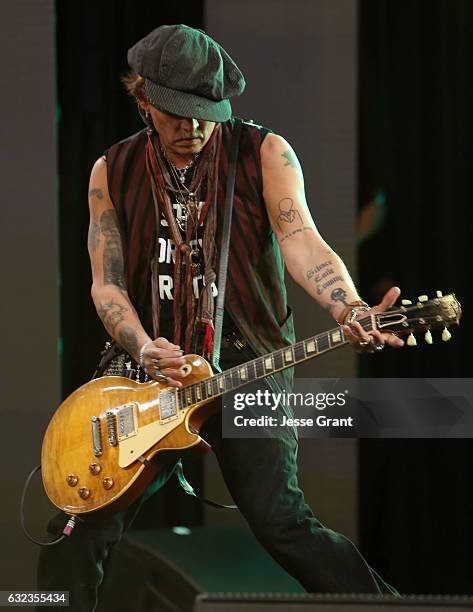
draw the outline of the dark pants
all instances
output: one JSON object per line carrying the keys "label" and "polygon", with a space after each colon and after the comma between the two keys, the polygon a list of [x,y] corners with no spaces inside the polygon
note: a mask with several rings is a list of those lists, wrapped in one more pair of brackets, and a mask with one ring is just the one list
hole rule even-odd
{"label": "dark pants", "polygon": [[[278,435],[259,439],[229,438],[222,439],[220,415],[216,415],[205,426],[202,435],[210,443],[217,458],[229,491],[259,541],[280,565],[310,592],[335,592],[396,594],[395,590],[386,583],[370,568],[353,543],[344,536],[325,527],[315,518],[298,486],[297,475],[297,439],[293,430],[282,428]],[[92,612],[96,607],[99,588],[104,574],[103,568],[112,546],[117,543],[130,525],[144,500],[164,483],[156,482],[147,491],[144,496],[126,511],[115,515],[99,524],[79,523],[70,538],[55,546],[42,548],[38,572],[38,588],[44,590],[69,590],[71,610],[82,612]],[[246,360],[247,355],[228,354],[223,364],[227,368],[239,361]],[[52,520],[48,530],[55,535],[64,522],[64,514]]]}

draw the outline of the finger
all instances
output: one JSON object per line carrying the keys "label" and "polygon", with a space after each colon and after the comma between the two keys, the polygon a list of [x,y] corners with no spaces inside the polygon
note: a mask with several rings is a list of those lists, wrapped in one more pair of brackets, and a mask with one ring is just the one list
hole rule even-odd
{"label": "finger", "polygon": [[163,368],[165,369],[160,369],[161,374],[165,376],[170,380],[178,381],[183,379],[184,378],[184,374],[181,370],[177,369],[169,368]]}
{"label": "finger", "polygon": [[370,337],[368,333],[364,330],[360,323],[356,321],[354,321],[351,325],[351,326],[354,330],[358,336],[360,338],[364,340],[362,341],[370,341]]}
{"label": "finger", "polygon": [[170,341],[163,337],[158,337],[157,339],[153,340],[152,344],[158,348],[162,348],[170,350],[177,349],[175,350],[180,350],[180,346],[170,342]]}
{"label": "finger", "polygon": [[[168,377],[167,378],[165,382],[166,386],[177,387],[182,387],[182,383],[179,381],[175,379]],[[158,377],[152,374],[151,373],[151,377],[158,381],[158,382],[163,383],[163,380],[162,380]]]}
{"label": "finger", "polygon": [[185,358],[159,358],[156,364],[159,369],[168,368],[175,369],[177,370],[186,363]]}
{"label": "finger", "polygon": [[404,346],[405,342],[394,334],[393,333],[389,333],[384,335],[386,344],[387,344],[392,347],[397,348]]}
{"label": "finger", "polygon": [[401,291],[399,287],[393,286],[386,292],[381,301],[377,306],[372,309],[372,311],[377,312],[383,312],[393,306],[395,302],[396,302],[400,295]]}
{"label": "finger", "polygon": [[165,358],[180,358],[184,353],[180,350],[175,349],[171,350],[163,348],[153,348],[151,347],[145,350],[145,357],[149,359],[157,359],[157,360]]}
{"label": "finger", "polygon": [[383,334],[377,330],[374,330],[371,335],[373,342],[378,345],[383,345],[384,347],[385,342],[385,338]]}

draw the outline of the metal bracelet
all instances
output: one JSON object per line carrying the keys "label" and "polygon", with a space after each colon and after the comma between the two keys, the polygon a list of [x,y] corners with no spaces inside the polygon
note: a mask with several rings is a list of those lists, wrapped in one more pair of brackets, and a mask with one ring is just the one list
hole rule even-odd
{"label": "metal bracelet", "polygon": [[140,349],[139,356],[139,360],[140,366],[144,372],[147,372],[144,363],[144,353],[148,345],[152,343],[152,341],[147,341],[149,342],[144,343]]}
{"label": "metal bracelet", "polygon": [[369,306],[357,306],[352,308],[345,322],[345,325],[351,325],[354,321],[356,318],[356,314],[359,312],[365,312],[371,309],[370,308]]}

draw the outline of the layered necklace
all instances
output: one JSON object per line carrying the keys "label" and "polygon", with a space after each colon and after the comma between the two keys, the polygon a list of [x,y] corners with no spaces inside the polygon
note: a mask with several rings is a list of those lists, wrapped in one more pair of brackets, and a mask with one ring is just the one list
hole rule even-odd
{"label": "layered necklace", "polygon": [[[182,168],[177,167],[173,163],[167,156],[163,148],[161,150],[170,170],[169,177],[171,179],[169,186],[175,194],[176,200],[181,208],[181,214],[176,216],[177,223],[182,232],[186,233],[190,222],[197,226],[198,220],[198,198],[196,192],[195,178],[196,164],[199,154],[198,152],[189,164]],[[190,178],[188,180],[188,173],[192,168],[192,174],[189,174]]]}

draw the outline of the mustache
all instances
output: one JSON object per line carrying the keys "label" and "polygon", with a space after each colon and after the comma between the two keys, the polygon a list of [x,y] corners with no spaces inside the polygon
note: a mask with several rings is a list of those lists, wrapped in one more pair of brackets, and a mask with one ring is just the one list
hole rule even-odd
{"label": "mustache", "polygon": [[184,135],[178,138],[177,141],[193,139],[197,139],[198,138],[202,139],[204,136],[202,132],[197,132],[186,135]]}

